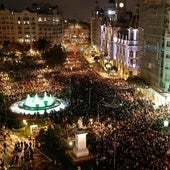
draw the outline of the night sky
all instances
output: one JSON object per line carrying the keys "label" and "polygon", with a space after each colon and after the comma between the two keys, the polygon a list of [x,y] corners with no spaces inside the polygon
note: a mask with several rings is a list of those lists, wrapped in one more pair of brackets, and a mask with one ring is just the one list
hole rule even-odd
{"label": "night sky", "polygon": [[[22,10],[30,6],[31,6],[32,3],[37,3],[44,2],[54,4],[58,4],[60,8],[63,12],[63,16],[66,18],[85,19],[89,19],[91,15],[91,12],[95,9],[96,5],[96,0],[0,0],[0,2],[3,2],[7,8],[11,8],[19,10]],[[127,7],[128,11],[130,8],[133,12],[134,11],[136,2],[136,0],[127,0]],[[108,0],[98,0],[99,7],[103,7],[102,8],[106,7]]]}

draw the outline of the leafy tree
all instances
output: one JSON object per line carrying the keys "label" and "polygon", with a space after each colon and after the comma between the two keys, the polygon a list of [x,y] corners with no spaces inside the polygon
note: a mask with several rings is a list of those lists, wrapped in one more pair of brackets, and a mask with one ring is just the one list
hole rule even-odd
{"label": "leafy tree", "polygon": [[49,127],[46,132],[44,129],[41,129],[39,133],[39,134],[36,138],[36,142],[41,144],[40,149],[46,154],[52,158],[56,158],[57,157],[59,152],[63,152],[65,150],[66,144],[65,139],[63,137],[63,133],[64,135],[62,128],[58,125],[56,125],[55,128],[53,128]]}
{"label": "leafy tree", "polygon": [[60,66],[63,65],[66,59],[66,54],[63,50],[61,46],[62,45],[56,45],[52,48],[49,48],[51,49],[47,52],[45,54],[43,57],[46,62],[46,64],[50,67]]}
{"label": "leafy tree", "polygon": [[8,53],[10,49],[10,41],[4,41],[2,50],[4,54],[5,53]]}
{"label": "leafy tree", "polygon": [[26,64],[32,62],[33,61],[31,56],[23,56],[21,59],[22,62]]}
{"label": "leafy tree", "polygon": [[33,44],[33,48],[37,50],[38,50],[43,54],[47,51],[49,50],[50,46],[50,42],[43,38],[44,39],[39,39],[39,40],[34,42]]}
{"label": "leafy tree", "polygon": [[131,77],[128,77],[127,82],[130,84],[134,84],[140,87],[142,87],[142,88],[147,86],[148,85],[145,80],[139,77],[135,76]]}

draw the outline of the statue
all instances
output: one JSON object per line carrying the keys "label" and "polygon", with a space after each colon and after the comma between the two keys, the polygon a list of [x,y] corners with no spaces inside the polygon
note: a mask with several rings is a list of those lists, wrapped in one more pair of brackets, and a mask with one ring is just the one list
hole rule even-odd
{"label": "statue", "polygon": [[82,129],[83,127],[83,122],[82,117],[79,117],[77,124],[78,124],[78,129]]}

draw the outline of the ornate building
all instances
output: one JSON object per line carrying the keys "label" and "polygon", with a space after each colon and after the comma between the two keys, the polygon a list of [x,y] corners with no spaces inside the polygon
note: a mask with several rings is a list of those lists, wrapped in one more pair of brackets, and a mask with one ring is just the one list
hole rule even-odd
{"label": "ornate building", "polygon": [[[140,30],[142,33],[142,29],[138,27],[139,14],[138,7],[137,5],[136,10],[136,11],[135,15],[131,18],[131,13],[127,12],[126,9],[126,0],[121,0],[113,1],[114,0],[110,1],[108,6],[102,14],[103,15],[96,15],[101,17],[95,18],[97,20],[96,23],[98,22],[98,26],[101,30],[95,31],[100,35],[96,36],[100,38],[98,45],[96,42],[96,46],[97,45],[99,50],[103,57],[103,62],[102,64],[104,65],[109,62],[110,63],[118,68],[118,72],[122,77],[126,78],[130,76],[135,76],[139,74],[139,61],[140,63],[139,53],[141,47],[138,45],[139,35],[138,37]],[[96,11],[96,13],[100,14],[100,12]]]}

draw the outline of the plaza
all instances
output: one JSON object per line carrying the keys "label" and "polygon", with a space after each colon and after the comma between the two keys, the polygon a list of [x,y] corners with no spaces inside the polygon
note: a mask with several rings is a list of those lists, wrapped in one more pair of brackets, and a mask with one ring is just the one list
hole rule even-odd
{"label": "plaza", "polygon": [[[23,45],[24,49],[15,54],[6,52],[8,46],[2,50],[0,70],[0,86],[1,90],[0,101],[0,118],[1,136],[2,140],[1,145],[2,152],[0,154],[2,159],[0,166],[3,168],[9,166],[16,166],[20,168],[33,168],[37,170],[48,169],[70,170],[81,169],[89,170],[93,169],[124,170],[134,169],[143,170],[160,170],[169,169],[170,165],[170,119],[169,96],[164,93],[159,94],[149,87],[138,87],[138,84],[129,82],[126,72],[128,70],[116,70],[112,69],[113,61],[110,61],[109,56],[104,55],[105,45],[109,45],[110,49],[109,54],[114,51],[114,55],[116,55],[116,48],[112,51],[109,43],[113,43],[111,32],[110,25],[106,27],[102,26],[103,34],[101,54],[107,58],[100,60],[94,54],[98,55],[96,46],[88,45],[87,35],[89,34],[89,30],[80,29],[74,30],[76,25],[73,20],[71,31],[68,23],[66,33],[62,43],[50,46],[48,41],[40,41],[44,46],[38,49],[33,45],[38,45],[33,43],[29,51],[25,50],[29,47]],[[133,51],[130,52],[131,48],[128,48],[128,56],[122,49],[128,46],[118,49],[121,66],[124,59],[129,60],[133,70],[138,64],[138,54],[136,50],[136,40],[135,42]],[[105,41],[105,36],[107,36],[107,29],[110,30],[109,41]],[[114,41],[121,46],[121,38],[117,37],[119,41],[115,37]],[[39,32],[46,36],[47,27]],[[58,31],[61,39],[62,31]],[[39,24],[41,24],[41,18],[39,18]],[[30,13],[29,17],[32,18],[32,14]],[[30,36],[25,36],[28,40]],[[12,43],[10,47],[16,44]],[[28,20],[26,16],[26,24]],[[131,58],[133,54],[133,61]]]}
{"label": "plaza", "polygon": [[[46,68],[46,72],[48,78],[34,79],[29,79],[29,76],[18,82],[14,83],[5,82],[12,88],[6,89],[4,87],[4,91],[10,104],[9,106],[17,101],[22,101],[28,94],[32,94],[36,90],[42,95],[46,90],[48,94],[52,93],[58,96],[57,100],[63,96],[61,87],[62,89],[64,86],[64,95],[66,95],[70,105],[64,109],[56,110],[49,110],[48,114],[43,114],[44,110],[41,114],[34,114],[34,112],[21,115],[23,116],[21,122],[22,124],[23,119],[34,122],[43,119],[49,125],[48,129],[53,131],[53,127],[60,128],[57,130],[63,133],[61,137],[59,133],[56,137],[48,140],[52,141],[54,140],[60,142],[59,146],[65,145],[62,147],[72,150],[74,146],[69,145],[70,139],[74,145],[75,139],[74,132],[76,128],[76,124],[80,116],[82,119],[82,126],[87,128],[87,147],[94,157],[93,157],[92,161],[87,159],[84,163],[78,161],[73,164],[65,157],[57,157],[58,150],[54,150],[55,145],[49,145],[49,141],[40,145],[40,149],[51,147],[47,150],[55,155],[58,162],[67,169],[78,166],[89,168],[95,167],[100,168],[109,168],[113,167],[126,169],[129,167],[133,167],[137,168],[142,165],[144,167],[160,167],[160,169],[167,166],[169,143],[169,134],[162,121],[167,119],[169,115],[166,106],[162,106],[154,108],[152,101],[143,99],[137,94],[139,93],[136,87],[132,87],[123,79],[117,77],[103,76],[91,67],[85,58],[81,56],[68,56],[64,67],[51,71],[50,68]],[[40,70],[36,69],[36,65],[33,74],[39,75]],[[12,113],[8,111],[7,122]],[[71,87],[71,93],[66,93]],[[41,142],[37,137],[36,142]],[[79,65],[75,65],[75,62],[79,62]],[[86,162],[90,161],[89,166]],[[43,135],[47,135],[45,131]],[[127,155],[131,155],[130,159]],[[60,107],[59,103],[56,104]],[[79,72],[74,70],[80,70]],[[41,85],[36,86],[41,83]]]}

